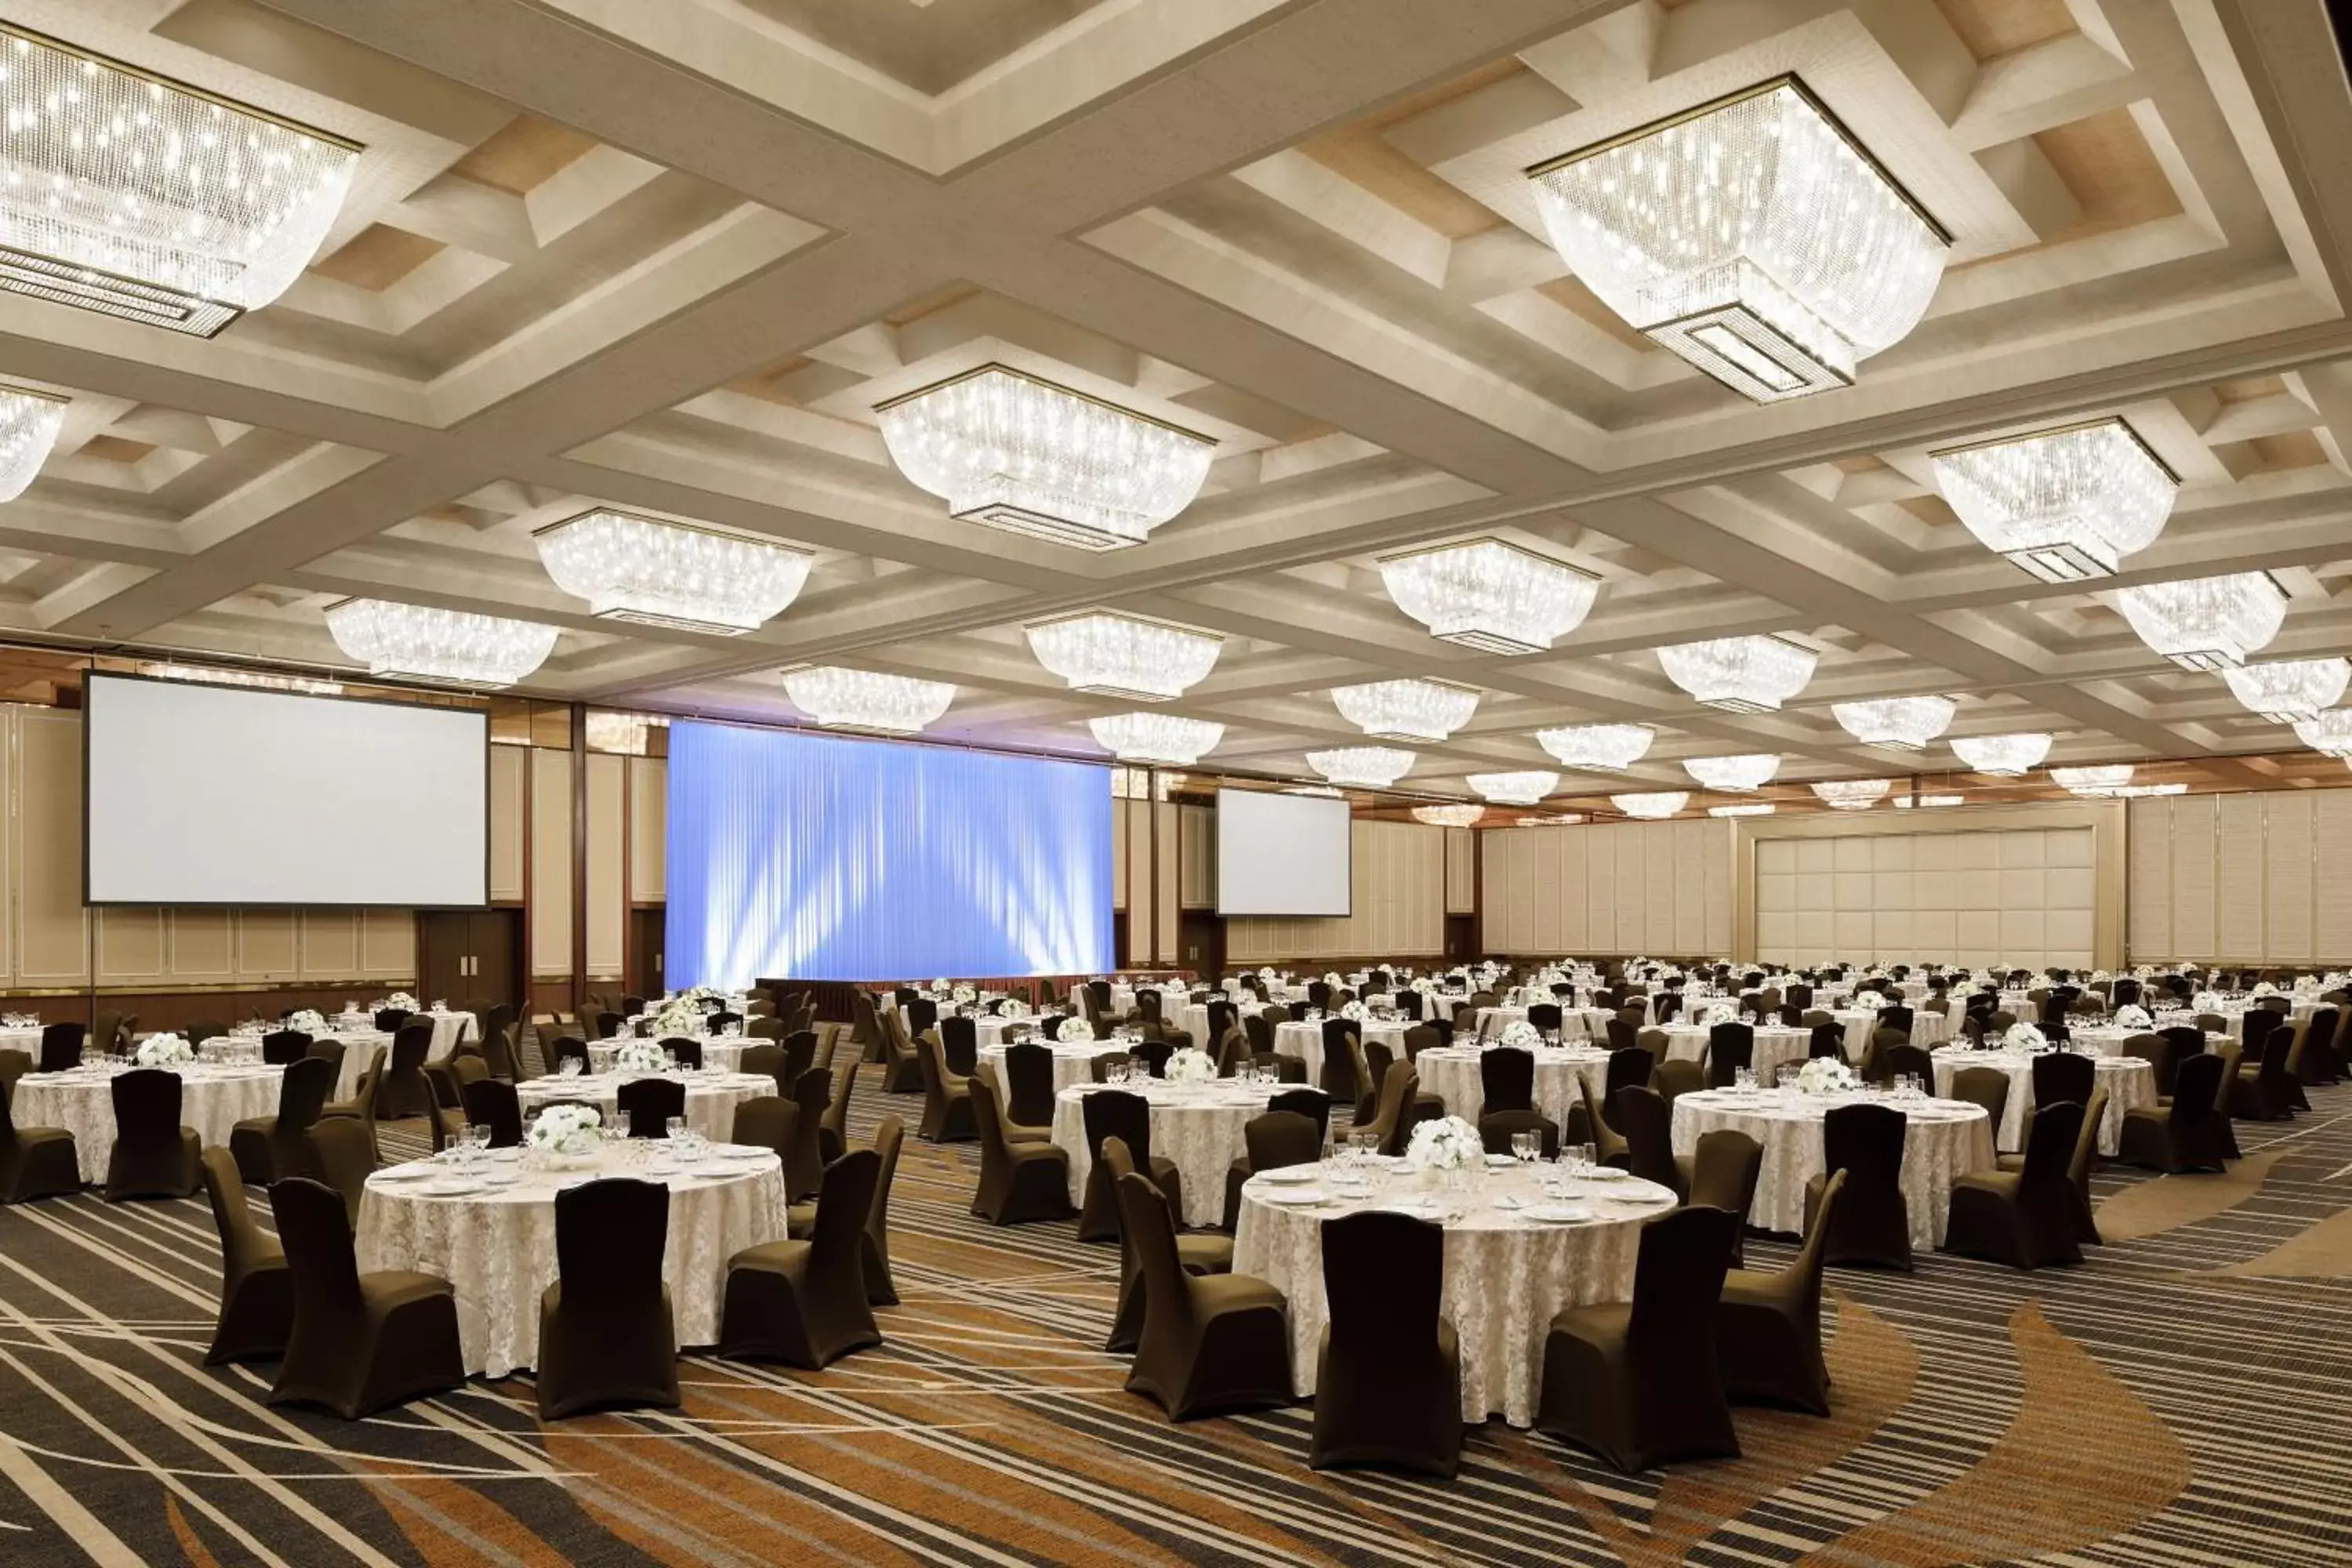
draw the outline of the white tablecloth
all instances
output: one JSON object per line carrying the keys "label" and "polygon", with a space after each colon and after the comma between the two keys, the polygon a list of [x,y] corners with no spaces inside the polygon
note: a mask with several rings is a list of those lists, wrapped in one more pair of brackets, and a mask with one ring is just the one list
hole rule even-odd
{"label": "white tablecloth", "polygon": [[[17,1127],[60,1127],[73,1132],[83,1180],[103,1181],[116,1134],[110,1071],[79,1068],[64,1073],[26,1075],[17,1081],[11,1109]],[[178,1069],[183,1081],[180,1125],[195,1131],[205,1146],[227,1147],[236,1122],[277,1112],[284,1068],[276,1067],[221,1067],[195,1065]]]}
{"label": "white tablecloth", "polygon": [[[2228,1036],[2232,1042],[2242,1045],[2244,1040],[2244,1025],[2246,1015],[2253,1009],[2245,1005],[2232,1003],[2217,1010],[2226,1023]],[[2199,1015],[2194,1009],[2168,1010],[2155,1014],[2157,1026],[2193,1026]],[[2320,1004],[2311,998],[2298,998],[2285,1016],[2289,1025],[2308,1017]]]}
{"label": "white tablecloth", "polygon": [[38,1066],[44,1030],[40,1026],[31,1027],[0,1028],[0,1050],[16,1050],[26,1054]]}
{"label": "white tablecloth", "polygon": [[[1054,1055],[1054,1086],[1056,1093],[1070,1087],[1092,1083],[1092,1063],[1099,1057],[1124,1058],[1128,1053],[1126,1046],[1110,1042],[1092,1041],[1051,1046]],[[978,1050],[979,1066],[999,1095],[1001,1107],[1010,1104],[1011,1087],[1003,1067],[1008,1046],[1001,1044],[982,1044]]]}
{"label": "white tablecloth", "polygon": [[[1306,1063],[1307,1083],[1319,1087],[1324,1057],[1322,1022],[1301,1022],[1278,1024],[1275,1030],[1275,1047],[1277,1054],[1299,1058]],[[1404,1031],[1412,1025],[1406,1021],[1399,1020],[1386,1023],[1368,1021],[1354,1026],[1360,1040],[1366,1045],[1377,1040],[1387,1043],[1393,1058],[1402,1058]]]}
{"label": "white tablecloth", "polygon": [[[733,1073],[740,1069],[742,1053],[748,1047],[765,1042],[743,1037],[698,1037],[704,1068]],[[622,1046],[630,1042],[624,1038],[616,1037],[610,1040],[587,1041],[591,1070],[600,1073],[611,1070],[612,1061]]]}
{"label": "white tablecloth", "polygon": [[[1845,1050],[1850,1062],[1858,1065],[1864,1060],[1872,1035],[1879,1026],[1877,1011],[1870,1009],[1833,1009],[1832,1016],[1845,1027]],[[1949,1041],[1953,1026],[1948,1016],[1927,1009],[1915,1009],[1910,1042],[1931,1050]]]}
{"label": "white tablecloth", "polygon": [[[1760,1175],[1750,1214],[1750,1224],[1774,1231],[1802,1234],[1804,1184],[1826,1168],[1822,1121],[1831,1108],[1867,1096],[1820,1096],[1775,1089],[1744,1096],[1731,1091],[1703,1091],[1680,1095],[1673,1106],[1672,1142],[1676,1154],[1693,1154],[1703,1133],[1729,1127],[1758,1140],[1764,1151]],[[1912,1246],[1919,1249],[1939,1245],[1945,1232],[1952,1183],[1958,1175],[1994,1167],[1995,1152],[1990,1118],[1980,1107],[1948,1100],[1888,1101],[1908,1119],[1901,1180],[1906,1201]]]}
{"label": "white tablecloth", "polygon": [[[425,1060],[437,1061],[446,1058],[461,1042],[478,1037],[478,1024],[472,1014],[462,1012],[427,1012],[414,1016],[432,1020],[435,1031]],[[339,1038],[374,1033],[373,1012],[344,1013],[329,1019]],[[385,1036],[389,1062],[389,1035]]]}
{"label": "white tablecloth", "polygon": [[520,1173],[513,1184],[460,1195],[433,1196],[438,1176],[410,1182],[388,1181],[383,1171],[369,1177],[356,1237],[362,1270],[404,1269],[437,1275],[454,1285],[464,1363],[468,1373],[497,1378],[536,1364],[541,1293],[557,1279],[555,1196],[560,1190],[608,1175],[665,1181],[672,1191],[662,1271],[671,1293],[676,1335],[681,1346],[715,1344],[719,1337],[728,1261],[737,1251],[786,1236],[788,1208],[779,1160],[772,1152],[747,1161],[712,1159],[691,1174],[661,1174],[667,1160],[657,1141],[617,1141],[635,1147],[606,1146],[595,1169],[558,1173],[512,1166]]}
{"label": "white tablecloth", "polygon": [[[708,1071],[679,1078],[686,1086],[685,1115],[690,1128],[717,1142],[731,1138],[736,1107],[744,1100],[778,1093],[775,1080],[768,1075]],[[625,1128],[618,1114],[617,1095],[620,1086],[640,1077],[662,1076],[605,1072],[566,1077],[554,1075],[524,1081],[517,1086],[518,1100],[526,1118],[535,1109],[555,1101],[578,1100],[598,1106],[607,1127],[625,1133]]]}
{"label": "white tablecloth", "polygon": [[[1969,1068],[1990,1068],[2004,1073],[2011,1084],[1996,1140],[2000,1152],[2021,1152],[2035,1104],[2032,1078],[2032,1054],[2005,1051],[1983,1052],[1957,1047],[1937,1050],[1933,1058],[1936,1093],[1948,1097],[1958,1071]],[[2119,1152],[2120,1129],[2126,1113],[2131,1109],[2156,1106],[2158,1098],[2151,1062],[2139,1058],[2104,1054],[2096,1058],[2096,1087],[2106,1090],[2109,1098],[2099,1135],[2099,1152],[2111,1158]]]}
{"label": "white tablecloth", "polygon": [[[1779,1068],[1785,1064],[1801,1065],[1809,1057],[1810,1030],[1776,1025],[1755,1026],[1752,1062],[1759,1084],[1769,1086],[1777,1082]],[[1667,1026],[1668,1058],[1705,1061],[1711,1027],[1680,1023]]]}
{"label": "white tablecloth", "polygon": [[[1538,1110],[1566,1135],[1570,1108],[1580,1103],[1580,1080],[1590,1083],[1596,1104],[1604,1094],[1609,1052],[1590,1047],[1542,1047],[1534,1052],[1534,1100]],[[1476,1048],[1447,1047],[1424,1050],[1415,1059],[1422,1091],[1439,1094],[1450,1113],[1475,1123],[1485,1110],[1481,1063],[1483,1052]]]}
{"label": "white tablecloth", "polygon": [[[1275,1089],[1245,1087],[1234,1079],[1220,1079],[1204,1088],[1181,1088],[1161,1082],[1123,1086],[1130,1092],[1141,1092],[1150,1102],[1150,1154],[1171,1159],[1182,1176],[1185,1224],[1210,1227],[1223,1223],[1226,1173],[1233,1160],[1247,1152],[1244,1128],[1252,1118],[1264,1113]],[[1082,1202],[1092,1159],[1085,1135],[1082,1103],[1087,1089],[1073,1087],[1057,1093],[1051,1140],[1068,1153],[1071,1201]]]}
{"label": "white tablecloth", "polygon": [[[1635,1179],[1571,1183],[1565,1201],[1593,1215],[1583,1224],[1548,1224],[1493,1205],[1506,1194],[1530,1205],[1547,1202],[1532,1170],[1515,1168],[1474,1173],[1465,1191],[1434,1194],[1429,1217],[1444,1223],[1443,1311],[1460,1337],[1463,1419],[1475,1423],[1498,1413],[1514,1426],[1532,1426],[1540,1397],[1544,1348],[1552,1317],[1568,1307],[1631,1300],[1642,1225],[1674,1207],[1670,1191]],[[1234,1270],[1264,1279],[1282,1290],[1288,1302],[1294,1390],[1303,1398],[1315,1392],[1319,1343],[1328,1316],[1320,1249],[1321,1221],[1368,1204],[1297,1207],[1266,1201],[1272,1185],[1255,1177],[1245,1185],[1234,1250]],[[1390,1178],[1391,1196],[1421,1191],[1423,1178],[1402,1172]]]}

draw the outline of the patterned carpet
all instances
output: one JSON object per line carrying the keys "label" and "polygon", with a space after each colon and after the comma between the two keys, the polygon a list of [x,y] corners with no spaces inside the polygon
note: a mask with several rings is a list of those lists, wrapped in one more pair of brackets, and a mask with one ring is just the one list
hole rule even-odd
{"label": "patterned carpet", "polygon": [[[2240,1128],[2248,1158],[2229,1178],[2101,1174],[2102,1220],[2116,1238],[2082,1268],[2030,1275],[1933,1256],[1911,1277],[1834,1271],[1833,1416],[1739,1411],[1744,1459],[1627,1479],[1498,1421],[1474,1431],[1454,1483],[1307,1469],[1307,1410],[1174,1426],[1121,1388],[1122,1363],[1101,1353],[1115,1252],[1076,1243],[1067,1224],[994,1231],[968,1216],[971,1150],[908,1143],[895,1191],[893,1251],[904,1305],[882,1314],[889,1343],[817,1375],[689,1359],[683,1410],[539,1424],[527,1380],[481,1384],[359,1425],[266,1407],[261,1373],[202,1367],[215,1300],[217,1247],[202,1202],[110,1205],[88,1196],[0,1210],[0,1563],[1145,1563],[1900,1565],[2009,1563],[2156,1568],[2352,1563],[2352,1484],[2345,1480],[2352,1356],[2352,1088],[2321,1091],[2299,1122]],[[870,1067],[852,1109],[855,1133],[919,1103],[877,1093]],[[1757,1244],[1750,1267],[1778,1267],[1788,1248]],[[391,1152],[413,1150],[422,1123],[391,1137]]]}

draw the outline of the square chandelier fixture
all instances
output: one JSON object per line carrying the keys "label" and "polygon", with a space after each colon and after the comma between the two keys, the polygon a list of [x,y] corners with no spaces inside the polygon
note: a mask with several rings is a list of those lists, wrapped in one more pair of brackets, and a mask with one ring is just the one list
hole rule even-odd
{"label": "square chandelier fixture", "polygon": [[46,462],[60,429],[68,401],[51,395],[15,386],[0,386],[0,502],[16,500],[26,489]]}
{"label": "square chandelier fixture", "polygon": [[1206,677],[1216,661],[1223,639],[1214,635],[1106,611],[1092,611],[1029,625],[1024,628],[1032,651],[1045,668],[1066,680],[1072,690],[1154,703],[1172,700]]}
{"label": "square chandelier fixture", "polygon": [[1552,771],[1530,770],[1527,771],[1469,774],[1466,781],[1475,792],[1486,800],[1498,805],[1529,806],[1538,805],[1558,786],[1559,774]]}
{"label": "square chandelier fixture", "polygon": [[2273,721],[2282,723],[2313,718],[2340,702],[2352,680],[2352,663],[2341,656],[2275,661],[2227,668],[2221,672],[2235,698],[2247,709]]}
{"label": "square chandelier fixture", "polygon": [[1695,781],[1711,791],[1751,793],[1774,778],[1781,759],[1779,754],[1759,753],[1685,759],[1684,768]]}
{"label": "square chandelier fixture", "polygon": [[814,557],[803,551],[719,530],[598,509],[537,531],[532,539],[550,577],[566,593],[589,601],[592,614],[597,617],[727,636],[751,632],[789,606],[803,587]]}
{"label": "square chandelier fixture", "polygon": [[1456,828],[1473,827],[1484,818],[1486,807],[1475,803],[1447,803],[1412,807],[1412,816],[1418,821],[1425,825]]}
{"label": "square chandelier fixture", "polygon": [[1476,690],[1450,683],[1407,679],[1332,689],[1330,695],[1340,715],[1375,739],[1408,742],[1441,742],[1471,720],[1480,698]]}
{"label": "square chandelier fixture", "polygon": [[366,665],[373,676],[443,681],[484,689],[508,688],[529,676],[550,657],[558,637],[558,627],[537,623],[376,599],[351,598],[329,605],[324,612],[330,634],[343,654]]}
{"label": "square chandelier fixture", "polygon": [[1385,789],[1394,784],[1418,760],[1415,752],[1400,749],[1378,747],[1348,747],[1307,752],[1305,757],[1307,763],[1332,784],[1371,789]]}
{"label": "square chandelier fixture", "polygon": [[790,701],[823,727],[868,733],[902,735],[918,733],[945,714],[958,689],[951,684],[837,667],[805,667],[783,672],[782,679]]}
{"label": "square chandelier fixture", "polygon": [[1961,521],[1980,542],[2039,580],[2060,584],[2114,574],[2123,557],[2146,548],[2159,535],[2172,510],[2180,481],[2121,419],[2105,419],[2018,438],[1978,443],[1929,454],[1940,491]]}
{"label": "square chandelier fixture", "polygon": [[1706,374],[1755,401],[1765,404],[1852,384],[1858,361],[1898,342],[1916,324],[1937,289],[1951,239],[1794,76],[1784,76],[1528,170],[1551,242],[1580,280],[1629,323]]}
{"label": "square chandelier fixture", "polygon": [[2152,650],[2189,669],[2214,673],[2239,665],[2274,638],[2284,620],[2286,600],[2284,589],[2265,572],[2249,572],[2206,578],[2179,580],[2132,586],[2116,591],[2116,604],[2136,632]]}
{"label": "square chandelier fixture", "polygon": [[0,23],[0,108],[7,134],[0,145],[0,289],[194,335],[211,337],[242,312],[266,305],[284,292],[314,257],[339,214],[359,157],[356,144]]}
{"label": "square chandelier fixture", "polygon": [[1862,700],[1832,704],[1832,714],[1837,723],[1857,741],[1869,746],[1906,751],[1919,751],[1945,731],[1958,708],[1955,700],[1941,695]]}
{"label": "square chandelier fixture", "polygon": [[1401,610],[1424,625],[1434,637],[1486,652],[1507,656],[1544,652],[1584,620],[1599,593],[1600,578],[1498,539],[1485,539],[1384,558],[1379,563],[1385,586]]}
{"label": "square chandelier fixture", "polygon": [[1643,792],[1610,795],[1611,804],[1626,816],[1641,819],[1661,819],[1675,816],[1687,805],[1689,798],[1688,792]]}
{"label": "square chandelier fixture", "polygon": [[2107,798],[2116,796],[2130,786],[2136,770],[2132,764],[2105,764],[2076,767],[2055,767],[2049,770],[2053,782],[2071,794],[2086,798]]}
{"label": "square chandelier fixture", "polygon": [[1206,437],[994,363],[877,406],[877,420],[891,458],[912,483],[947,501],[950,516],[1073,548],[1103,551],[1138,545],[1192,502],[1207,475],[1216,445]]}
{"label": "square chandelier fixture", "polygon": [[1535,737],[1540,745],[1566,768],[1590,772],[1624,772],[1647,752],[1655,733],[1649,726],[1639,724],[1593,724],[1553,728],[1537,732]]}
{"label": "square chandelier fixture", "polygon": [[1955,738],[1949,742],[1954,752],[1971,771],[1992,776],[2021,776],[2042,763],[2052,747],[2053,736],[2043,732],[2017,732],[1995,735]]}
{"label": "square chandelier fixture", "polygon": [[1223,724],[1155,711],[1135,711],[1088,720],[1088,727],[1096,741],[1124,762],[1189,767],[1220,742],[1223,731]]}
{"label": "square chandelier fixture", "polygon": [[1656,651],[1662,669],[1674,684],[1705,705],[1733,712],[1760,713],[1779,710],[1784,702],[1799,694],[1810,679],[1819,658],[1813,651],[1778,637],[1753,635],[1663,647]]}
{"label": "square chandelier fixture", "polygon": [[1893,780],[1876,779],[1824,781],[1813,783],[1811,786],[1812,793],[1830,809],[1844,811],[1866,810],[1889,794]]}
{"label": "square chandelier fixture", "polygon": [[2294,728],[2299,740],[2311,750],[2352,762],[2352,709],[2336,708],[2326,710],[2310,718],[2294,721]]}

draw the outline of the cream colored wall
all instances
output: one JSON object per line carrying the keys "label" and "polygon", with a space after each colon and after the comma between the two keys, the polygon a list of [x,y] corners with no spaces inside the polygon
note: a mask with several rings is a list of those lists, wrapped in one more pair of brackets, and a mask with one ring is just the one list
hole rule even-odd
{"label": "cream colored wall", "polygon": [[1435,955],[1444,952],[1446,877],[1445,830],[1419,825],[1360,820],[1353,824],[1351,842],[1351,914],[1337,918],[1234,917],[1225,921],[1227,963],[1234,965],[1318,957],[1408,957]]}
{"label": "cream colored wall", "polygon": [[2352,880],[2342,873],[2352,862],[2352,788],[2145,798],[2130,802],[2129,959],[2134,963],[2179,961],[2330,966],[2352,963]]}
{"label": "cream colored wall", "polygon": [[658,903],[666,900],[667,840],[667,761],[663,758],[627,758],[627,783],[629,801],[628,897],[632,903]]}
{"label": "cream colored wall", "polygon": [[529,971],[532,979],[560,979],[572,975],[573,886],[572,770],[574,759],[572,752],[534,749],[528,752],[530,816],[529,849]]}
{"label": "cream colored wall", "polygon": [[1691,820],[1488,830],[1482,834],[1484,946],[1490,952],[1533,955],[1720,954],[1730,950],[1734,935],[1731,824],[1724,820]]}
{"label": "cream colored wall", "polygon": [[1450,915],[1466,915],[1477,912],[1477,863],[1476,834],[1469,828],[1444,828],[1445,892],[1445,912]]}
{"label": "cream colored wall", "polygon": [[585,773],[586,848],[583,896],[586,906],[585,973],[590,980],[619,980],[625,969],[628,890],[625,858],[626,848],[626,758],[617,754],[590,753],[582,760]]}

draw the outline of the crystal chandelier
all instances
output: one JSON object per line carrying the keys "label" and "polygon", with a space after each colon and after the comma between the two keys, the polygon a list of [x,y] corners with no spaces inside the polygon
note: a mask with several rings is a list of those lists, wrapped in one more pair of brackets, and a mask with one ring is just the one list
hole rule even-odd
{"label": "crystal chandelier", "polygon": [[2276,723],[2314,717],[2340,701],[2352,679],[2352,662],[2340,656],[2229,667],[2221,672],[2237,700],[2249,710]]}
{"label": "crystal chandelier", "polygon": [[1475,689],[1443,682],[1416,679],[1399,679],[1332,689],[1331,697],[1340,715],[1375,739],[1442,742],[1472,718],[1480,696]]}
{"label": "crystal chandelier", "polygon": [[2300,741],[2310,749],[2352,762],[2352,709],[2331,709],[2307,719],[2294,721],[2294,728]]}
{"label": "crystal chandelier", "polygon": [[1583,621],[1599,592],[1599,578],[1499,540],[1486,540],[1393,556],[1379,563],[1383,581],[1394,603],[1439,638],[1490,653],[1514,656],[1544,651]]}
{"label": "crystal chandelier", "polygon": [[341,208],[357,162],[358,146],[1,24],[0,102],[8,135],[0,154],[0,289],[192,334],[210,337],[240,313],[275,300],[310,263]]}
{"label": "crystal chandelier", "polygon": [[1769,802],[1717,805],[1707,808],[1709,816],[1723,818],[1774,815],[1777,806]]}
{"label": "crystal chandelier", "polygon": [[1643,819],[1657,819],[1674,816],[1685,807],[1689,798],[1687,792],[1655,792],[1615,795],[1609,797],[1612,805],[1626,816]]}
{"label": "crystal chandelier", "polygon": [[592,616],[730,637],[754,630],[788,606],[802,590],[814,558],[804,552],[724,531],[598,509],[536,531],[533,540],[551,580],[567,593],[590,602]]}
{"label": "crystal chandelier", "polygon": [[2020,438],[1979,443],[1930,454],[1941,494],[1974,536],[2031,574],[2045,582],[2065,582],[2114,574],[2122,557],[2146,548],[2161,531],[2173,506],[2179,481],[2120,419],[2107,419]]}
{"label": "crystal chandelier", "polygon": [[2020,776],[2040,765],[2051,748],[2053,736],[2040,732],[2017,732],[1995,735],[1954,738],[1949,744],[1961,762],[1977,773],[1996,776]]}
{"label": "crystal chandelier", "polygon": [[1889,347],[1914,328],[1936,292],[1950,241],[1794,77],[1783,77],[1529,170],[1550,240],[1578,278],[1624,320],[1698,368],[1757,402],[1772,402],[1852,383],[1857,361]]}
{"label": "crystal chandelier", "polygon": [[1559,773],[1549,771],[1531,770],[1527,771],[1469,774],[1466,781],[1475,792],[1486,800],[1499,805],[1533,805],[1538,804],[1557,787]]}
{"label": "crystal chandelier", "polygon": [[1535,737],[1540,745],[1566,768],[1591,772],[1623,772],[1647,752],[1654,733],[1649,726],[1638,724],[1594,724],[1560,727],[1538,731]]}
{"label": "crystal chandelier", "polygon": [[1811,679],[1818,658],[1815,652],[1781,638],[1758,635],[1667,646],[1656,650],[1661,666],[1670,681],[1704,704],[1732,712],[1759,713],[1778,710],[1785,701],[1797,695]]}
{"label": "crystal chandelier", "polygon": [[1831,809],[1849,811],[1867,809],[1887,795],[1893,781],[1885,779],[1825,781],[1813,783],[1811,786],[1812,793]]}
{"label": "crystal chandelier", "polygon": [[2116,798],[2138,798],[2182,795],[2188,793],[2188,784],[2179,782],[2123,785],[2106,793]]}
{"label": "crystal chandelier", "polygon": [[945,713],[957,692],[954,685],[839,667],[806,667],[783,672],[782,681],[790,701],[824,727],[886,734],[917,734]]}
{"label": "crystal chandelier", "polygon": [[2188,668],[2211,672],[2239,665],[2274,638],[2284,617],[2285,595],[2266,572],[2250,572],[2207,578],[2179,580],[2126,587],[2116,594],[2116,605],[2143,641],[2154,651]]}
{"label": "crystal chandelier", "polygon": [[1514,818],[1515,826],[1522,827],[1554,826],[1581,825],[1589,819],[1582,813],[1555,813],[1524,816]]}
{"label": "crystal chandelier", "polygon": [[1224,729],[1221,723],[1194,720],[1159,711],[1132,711],[1087,721],[1095,740],[1122,761],[1188,767],[1220,742]]}
{"label": "crystal chandelier", "polygon": [[2130,763],[2072,767],[2053,767],[2049,771],[2053,782],[2071,794],[2086,797],[2105,797],[2114,795],[2130,784],[2136,769]]}
{"label": "crystal chandelier", "polygon": [[1209,471],[1214,441],[996,363],[877,406],[876,414],[891,458],[914,484],[948,501],[950,515],[1074,548],[1100,551],[1135,545],[1192,502]]}
{"label": "crystal chandelier", "polygon": [[0,386],[0,502],[16,500],[27,488],[47,458],[62,424],[67,403],[64,399],[22,388]]}
{"label": "crystal chandelier", "polygon": [[375,599],[352,598],[330,605],[324,612],[331,636],[344,654],[365,664],[372,675],[442,681],[487,688],[509,687],[529,676],[548,658],[557,641],[558,628],[536,623]]}
{"label": "crystal chandelier", "polygon": [[1102,611],[1092,611],[1027,626],[1024,634],[1039,663],[1079,691],[1139,701],[1170,701],[1206,677],[1219,655],[1223,637],[1158,622]]}
{"label": "crystal chandelier", "polygon": [[1832,716],[1841,727],[1863,744],[1907,751],[1919,751],[1946,730],[1957,709],[1956,700],[1942,695],[1863,700],[1832,704]]}
{"label": "crystal chandelier", "polygon": [[1685,759],[1683,765],[1691,777],[1706,789],[1726,792],[1752,792],[1772,779],[1781,760],[1778,754],[1766,753],[1691,758]]}
{"label": "crystal chandelier", "polygon": [[1418,759],[1411,751],[1379,747],[1347,747],[1306,753],[1307,763],[1331,784],[1360,788],[1386,789],[1405,774]]}
{"label": "crystal chandelier", "polygon": [[1449,803],[1416,806],[1412,809],[1412,815],[1418,821],[1426,825],[1456,828],[1467,828],[1475,826],[1485,816],[1485,806],[1472,803]]}

